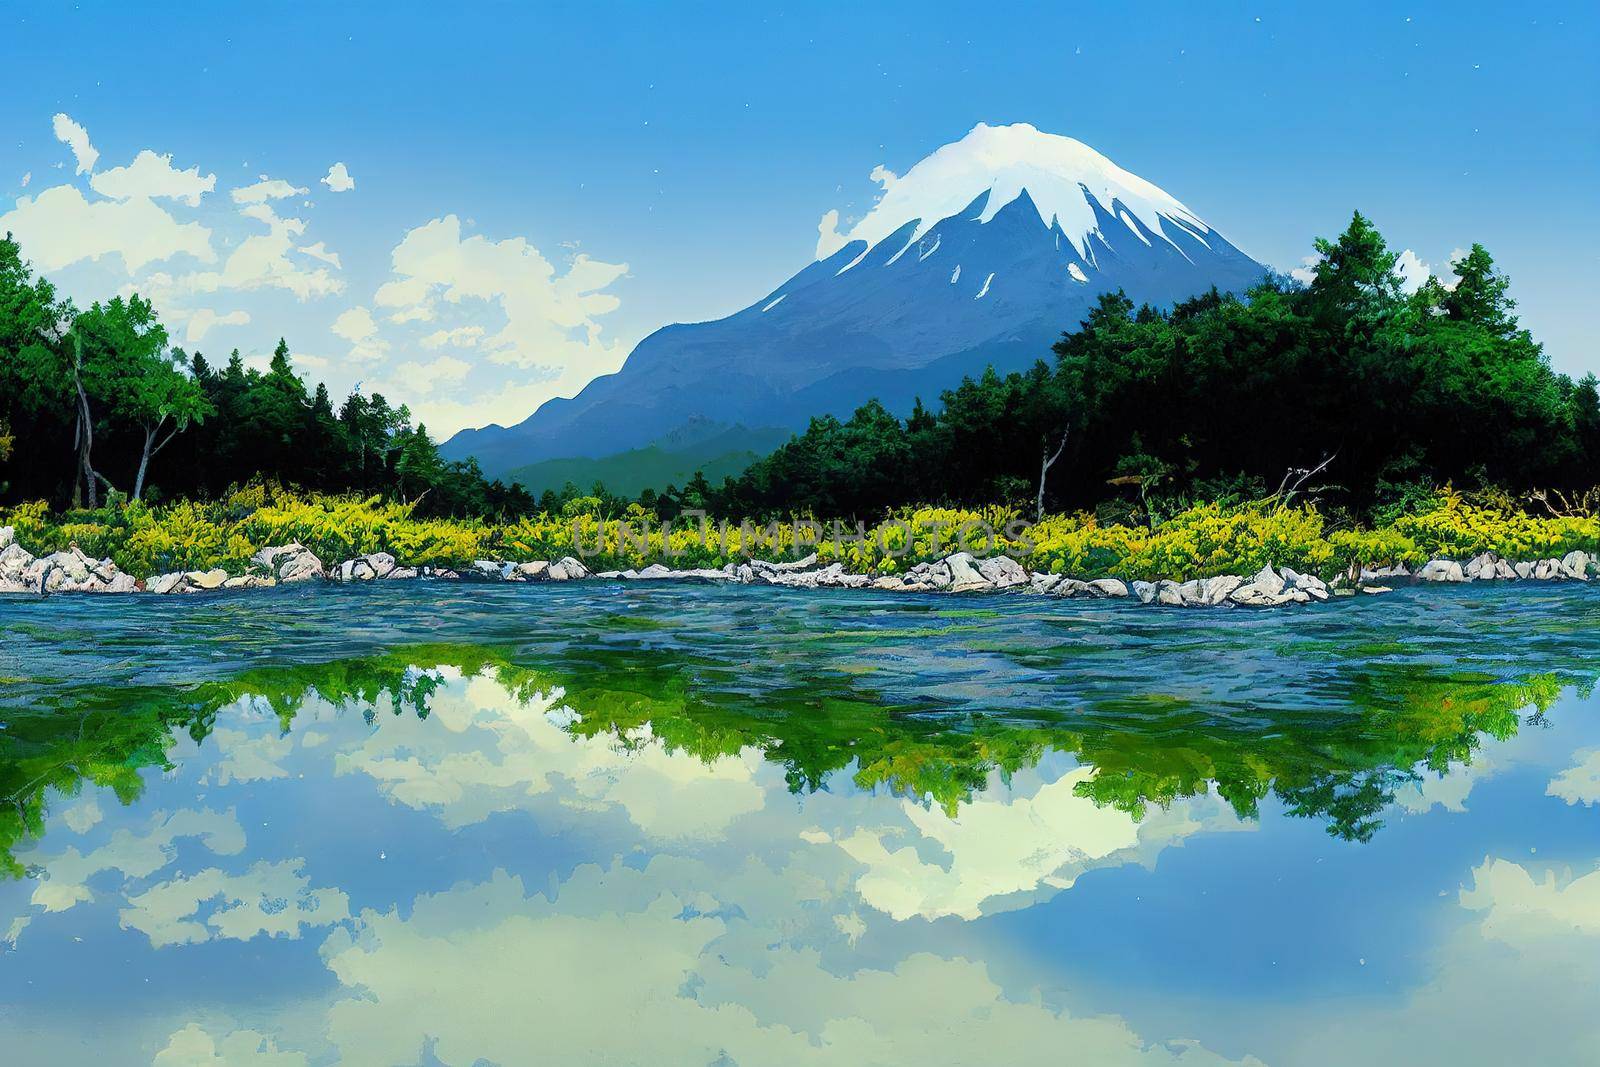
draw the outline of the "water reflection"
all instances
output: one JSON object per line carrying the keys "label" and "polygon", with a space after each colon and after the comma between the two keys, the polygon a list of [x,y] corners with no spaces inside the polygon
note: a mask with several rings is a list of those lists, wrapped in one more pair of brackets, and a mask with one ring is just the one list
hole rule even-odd
{"label": "water reflection", "polygon": [[[1157,1063],[1493,1062],[1529,1056],[1574,1063],[1593,1059],[1600,978],[1600,720],[1578,652],[1525,677],[1406,661],[1324,682],[1344,700],[1337,714],[1290,701],[1252,709],[1175,693],[1126,693],[1062,709],[956,706],[944,713],[843,674],[759,694],[685,677],[672,650],[631,646],[553,664],[504,647],[438,644],[184,685],[81,686],[7,715],[0,743],[4,860],[12,879],[1,884],[0,1033],[21,1062],[281,1063],[931,1063],[1012,1062]],[[1251,927],[1338,924],[1350,937],[1254,947]],[[1178,938],[1202,945],[1203,973],[1165,959]],[[1272,985],[1249,977],[1271,951]]]}

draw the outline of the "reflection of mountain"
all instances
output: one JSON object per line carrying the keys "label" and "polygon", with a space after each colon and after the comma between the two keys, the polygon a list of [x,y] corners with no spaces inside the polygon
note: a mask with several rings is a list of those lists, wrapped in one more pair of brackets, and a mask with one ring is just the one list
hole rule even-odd
{"label": "reflection of mountain", "polygon": [[1334,835],[1365,841],[1382,825],[1380,815],[1421,768],[1442,775],[1471,760],[1485,735],[1502,740],[1517,732],[1522,708],[1544,709],[1563,686],[1555,675],[1511,683],[1397,665],[1368,675],[1346,694],[1350,708],[1341,715],[1284,713],[1222,719],[1203,706],[1176,700],[1123,702],[1021,720],[977,714],[936,714],[928,706],[898,706],[837,677],[749,700],[738,688],[686,683],[677,657],[638,648],[601,655],[563,670],[521,668],[495,650],[463,645],[420,646],[370,658],[259,672],[187,689],[86,689],[72,707],[12,716],[0,738],[0,843],[11,875],[22,874],[10,855],[18,840],[40,833],[49,792],[75,796],[84,781],[112,789],[125,804],[140,795],[142,769],[165,766],[174,735],[204,741],[228,707],[245,698],[272,709],[287,730],[306,700],[350,706],[381,729],[384,717],[428,718],[445,667],[451,677],[491,677],[543,717],[559,692],[561,730],[615,749],[688,754],[707,766],[751,752],[781,767],[791,792],[813,792],[835,775],[848,774],[856,787],[927,800],[951,818],[992,784],[1036,763],[1048,752],[1068,753],[1089,770],[1073,779],[1072,793],[1140,820],[1150,808],[1217,792],[1241,818],[1255,818],[1260,800],[1273,795],[1292,815],[1323,820]]}

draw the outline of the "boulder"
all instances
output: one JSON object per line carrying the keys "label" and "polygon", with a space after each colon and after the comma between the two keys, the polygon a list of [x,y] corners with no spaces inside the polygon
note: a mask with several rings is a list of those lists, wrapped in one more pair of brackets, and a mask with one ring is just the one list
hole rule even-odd
{"label": "boulder", "polygon": [[417,568],[396,566],[383,576],[383,580],[399,580],[414,579],[419,576],[419,572]]}
{"label": "boulder", "polygon": [[1470,580],[1493,580],[1498,578],[1496,564],[1500,561],[1498,556],[1492,552],[1483,552],[1469,560],[1463,569],[1466,577]]}
{"label": "boulder", "polygon": [[1574,550],[1563,557],[1560,561],[1560,568],[1563,576],[1573,580],[1584,581],[1589,580],[1588,572],[1590,561],[1589,556],[1584,551]]}
{"label": "boulder", "polygon": [[1052,590],[1054,595],[1071,598],[1080,597],[1091,597],[1101,595],[1091,587],[1089,583],[1081,580],[1070,578],[1063,578]]}
{"label": "boulder", "polygon": [[965,552],[958,552],[946,557],[944,562],[949,569],[951,576],[950,592],[958,592],[988,590],[993,588],[992,583],[979,570],[971,553]]}
{"label": "boulder", "polygon": [[583,563],[574,557],[568,556],[550,565],[547,574],[548,579],[554,581],[575,580],[589,577],[591,573]]}
{"label": "boulder", "polygon": [[1309,599],[1321,601],[1327,600],[1330,595],[1327,585],[1318,576],[1311,574],[1303,574],[1285,566],[1280,573],[1285,583],[1286,588],[1290,587],[1306,594]]}
{"label": "boulder", "polygon": [[914,583],[923,588],[942,590],[950,588],[954,582],[953,571],[947,561],[918,563],[907,574],[908,584]]}
{"label": "boulder", "polygon": [[183,572],[173,572],[150,578],[146,584],[146,591],[152,593],[160,595],[192,591]]}
{"label": "boulder", "polygon": [[547,579],[550,566],[549,561],[538,560],[520,563],[516,567],[514,572],[526,581],[539,581]]}
{"label": "boulder", "polygon": [[1136,580],[1132,584],[1132,594],[1145,604],[1151,604],[1157,597],[1157,587],[1154,583]]}
{"label": "boulder", "polygon": [[296,541],[286,545],[265,547],[252,556],[252,561],[266,570],[271,576],[284,583],[307,581],[325,576],[324,566],[315,554]]}
{"label": "boulder", "polygon": [[194,590],[211,590],[221,588],[228,578],[227,571],[217,568],[206,571],[190,571],[183,576],[186,581]]}
{"label": "boulder", "polygon": [[1244,606],[1256,607],[1275,606],[1289,601],[1284,595],[1284,579],[1268,564],[1249,579],[1238,586],[1230,593],[1228,598],[1231,602]]}
{"label": "boulder", "polygon": [[1387,578],[1411,578],[1413,574],[1405,564],[1400,564],[1376,568],[1363,568],[1360,573],[1360,579],[1365,582]]}
{"label": "boulder", "polygon": [[997,589],[1005,589],[1024,584],[1029,580],[1028,573],[1021,565],[1006,555],[1000,555],[985,559],[978,564],[978,569],[982,577]]}
{"label": "boulder", "polygon": [[1063,578],[1059,575],[1039,572],[1031,575],[1029,582],[1031,588],[1034,592],[1043,593],[1050,592]]}
{"label": "boulder", "polygon": [[1554,559],[1539,560],[1535,565],[1533,573],[1534,579],[1544,581],[1556,580],[1562,577],[1560,562]]}
{"label": "boulder", "polygon": [[1446,559],[1434,559],[1425,564],[1416,574],[1417,580],[1435,582],[1463,583],[1471,580],[1457,561]]}
{"label": "boulder", "polygon": [[15,530],[14,526],[9,525],[0,528],[0,551],[15,543]]}
{"label": "boulder", "polygon": [[250,589],[271,587],[277,584],[274,579],[257,575],[247,574],[228,578],[222,583],[222,588],[229,589]]}
{"label": "boulder", "polygon": [[1183,606],[1184,600],[1179,584],[1168,580],[1161,580],[1156,585],[1155,604],[1171,606]]}
{"label": "boulder", "polygon": [[1513,569],[1518,579],[1530,579],[1534,576],[1535,564],[1530,561],[1522,561],[1514,564]]}
{"label": "boulder", "polygon": [[1234,591],[1244,584],[1244,579],[1235,575],[1224,575],[1207,579],[1203,581],[1204,601],[1208,606],[1215,606],[1220,605],[1227,601]]}
{"label": "boulder", "polygon": [[1096,596],[1107,598],[1123,598],[1129,596],[1129,590],[1123,582],[1114,578],[1098,578],[1087,583],[1089,590]]}
{"label": "boulder", "polygon": [[780,573],[805,571],[815,567],[818,562],[818,555],[814,552],[799,560],[777,563],[756,559],[751,559],[748,564],[756,571]]}
{"label": "boulder", "polygon": [[871,580],[870,587],[877,590],[898,591],[905,589],[906,585],[904,579],[897,575],[884,575]]}
{"label": "boulder", "polygon": [[516,572],[516,564],[508,562],[491,560],[473,560],[472,565],[472,573],[482,578],[490,580],[507,580],[512,579]]}

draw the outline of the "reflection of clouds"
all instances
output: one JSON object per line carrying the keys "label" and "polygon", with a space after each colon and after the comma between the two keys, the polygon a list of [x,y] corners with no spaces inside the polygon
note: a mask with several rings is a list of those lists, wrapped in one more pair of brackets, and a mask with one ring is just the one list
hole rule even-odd
{"label": "reflection of clouds", "polygon": [[704,864],[667,858],[642,869],[581,867],[552,898],[526,895],[521,880],[500,872],[484,883],[419,897],[404,918],[398,910],[361,913],[354,932],[334,931],[322,950],[329,967],[355,994],[332,1007],[328,1036],[350,1058],[370,1062],[414,1062],[429,1042],[440,1063],[526,1062],[533,1048],[542,1062],[600,1064],[734,1062],[743,1065],[982,1063],[1004,1048],[1008,1062],[1058,1061],[1067,1049],[1076,1063],[1215,1063],[1221,1060],[1189,1044],[1148,1044],[1115,1017],[1076,1018],[1039,1002],[1008,1000],[982,963],[917,953],[887,969],[829,971],[816,950],[784,944],[780,912],[797,906],[774,880],[771,898],[745,897],[749,879],[726,881]]}
{"label": "reflection of clouds", "polygon": [[[1074,793],[1075,786],[1094,777],[1093,768],[1078,768],[1042,784],[1029,796],[1018,791],[1031,775],[1019,774],[1011,785],[995,779],[953,818],[939,808],[902,800],[897,806],[901,818],[885,824],[879,803],[836,837],[837,846],[866,868],[855,884],[865,902],[895,918],[957,916],[971,920],[996,909],[996,903],[1012,896],[1069,888],[1086,869],[1150,861],[1163,848],[1199,831],[1243,827],[1228,807],[1211,795],[1177,802],[1168,809],[1152,809],[1142,821]],[[813,830],[801,835],[808,843],[820,840]]]}
{"label": "reflection of clouds", "polygon": [[1547,938],[1567,938],[1574,934],[1600,936],[1600,869],[1575,879],[1558,880],[1555,871],[1547,871],[1538,881],[1525,866],[1503,859],[1488,859],[1472,872],[1475,880],[1472,889],[1463,889],[1459,897],[1463,907],[1484,913],[1480,923],[1485,936],[1512,944],[1525,945]]}
{"label": "reflection of clouds", "polygon": [[171,1035],[167,1043],[155,1056],[151,1067],[235,1067],[240,1064],[255,1067],[306,1067],[309,1061],[303,1053],[279,1050],[271,1037],[252,1030],[237,1030],[217,1039],[197,1024],[191,1023]]}
{"label": "reflection of clouds", "polygon": [[1274,1008],[1282,1031],[1293,1036],[1286,1059],[1322,1063],[1593,1063],[1600,1041],[1600,889],[1600,867],[1580,877],[1538,875],[1520,863],[1491,856],[1471,872],[1472,885],[1460,890],[1456,915],[1467,920],[1437,947],[1430,962],[1434,976],[1411,992],[1363,1005],[1358,1003],[1330,1018],[1324,1002]]}
{"label": "reflection of clouds", "polygon": [[86,833],[101,822],[104,817],[96,797],[89,796],[61,812],[62,821],[75,833],[81,835]]}
{"label": "reflection of clouds", "polygon": [[231,728],[217,728],[209,739],[221,755],[215,766],[213,781],[219,785],[227,785],[233,782],[252,782],[288,777],[288,772],[280,765],[291,755],[294,740],[288,735],[253,734]]}
{"label": "reflection of clouds", "polygon": [[458,672],[440,669],[445,682],[433,695],[426,721],[409,715],[387,720],[357,748],[341,752],[334,760],[339,773],[362,773],[376,779],[387,796],[406,806],[435,812],[448,827],[457,828],[479,822],[496,813],[526,808],[530,798],[554,793],[560,803],[583,811],[619,806],[638,827],[657,840],[717,836],[737,817],[761,809],[766,793],[754,777],[764,761],[754,749],[707,764],[687,752],[669,752],[645,731],[622,742],[606,733],[590,738],[567,733],[574,714],[559,691],[520,699],[489,673],[462,680]]}
{"label": "reflection of clouds", "polygon": [[1580,752],[1578,763],[1562,772],[1552,779],[1547,789],[1547,794],[1564,800],[1570,805],[1582,804],[1589,805],[1600,805],[1600,747],[1586,752]]}
{"label": "reflection of clouds", "polygon": [[[348,898],[341,890],[328,888],[313,889],[301,871],[302,861],[258,862],[239,875],[212,868],[162,883],[128,898],[128,907],[120,913],[122,925],[143,931],[156,946],[206,941],[214,937],[247,940],[261,934],[298,938],[302,928],[329,925],[348,918]],[[215,905],[203,919],[199,914],[212,901]]]}
{"label": "reflection of clouds", "polygon": [[148,877],[173,861],[175,842],[182,838],[198,838],[209,850],[220,855],[235,855],[244,848],[244,836],[233,810],[222,813],[185,809],[173,813],[157,812],[142,830],[121,829],[114,832],[106,843],[84,855],[71,846],[59,854],[29,857],[43,871],[32,894],[32,903],[46,911],[60,911],[94,898],[86,883],[99,872],[115,871],[124,880]]}
{"label": "reflection of clouds", "polygon": [[1410,814],[1425,814],[1437,806],[1449,812],[1459,813],[1466,811],[1466,800],[1476,785],[1499,773],[1504,768],[1496,758],[1487,753],[1477,753],[1471,763],[1453,763],[1444,775],[1425,768],[1420,769],[1418,779],[1400,786],[1395,792],[1395,801]]}

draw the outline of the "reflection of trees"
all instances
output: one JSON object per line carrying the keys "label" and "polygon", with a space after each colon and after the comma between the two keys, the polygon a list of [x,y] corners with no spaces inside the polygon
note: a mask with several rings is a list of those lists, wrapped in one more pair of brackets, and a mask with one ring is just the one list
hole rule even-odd
{"label": "reflection of trees", "polygon": [[709,761],[754,747],[783,769],[791,791],[818,790],[832,775],[852,769],[855,784],[930,800],[953,814],[991,779],[1035,764],[1047,750],[1070,752],[1097,774],[1076,787],[1080,795],[1139,817],[1149,808],[1216,789],[1241,817],[1254,818],[1263,799],[1274,796],[1291,815],[1324,820],[1333,835],[1366,841],[1382,826],[1380,814],[1423,767],[1440,774],[1473,758],[1485,736],[1502,741],[1517,732],[1524,708],[1541,717],[1565,685],[1592,685],[1592,678],[1545,674],[1514,683],[1392,663],[1367,674],[1342,694],[1339,711],[1233,709],[1233,715],[1171,697],[1126,698],[1061,713],[998,717],[894,705],[838,676],[754,696],[726,675],[689,683],[680,657],[635,648],[590,654],[561,670],[521,668],[496,649],[461,645],[424,645],[374,657],[245,673],[234,680],[185,686],[83,687],[51,706],[8,712],[0,740],[0,869],[13,876],[23,873],[11,852],[24,837],[41,833],[47,794],[76,795],[86,782],[111,789],[126,804],[140,796],[144,768],[167,768],[169,746],[182,734],[204,741],[221,710],[244,697],[266,700],[285,729],[313,696],[375,721],[384,714],[425,716],[442,678],[429,667],[450,666],[469,676],[489,671],[519,700],[560,687],[581,718],[569,728],[577,735],[612,737],[618,745],[656,744]]}

